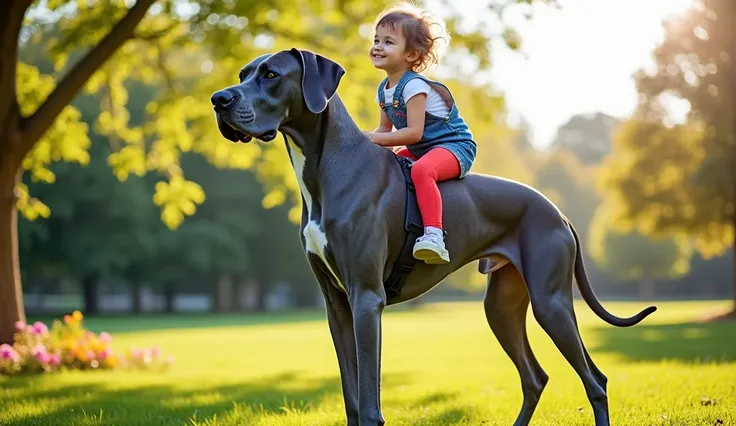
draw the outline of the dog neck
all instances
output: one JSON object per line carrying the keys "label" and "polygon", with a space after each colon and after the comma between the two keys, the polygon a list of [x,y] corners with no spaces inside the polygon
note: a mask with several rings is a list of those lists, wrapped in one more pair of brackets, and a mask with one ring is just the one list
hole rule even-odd
{"label": "dog neck", "polygon": [[385,176],[387,163],[386,159],[393,155],[388,149],[373,144],[362,132],[351,117],[339,97],[335,95],[330,101],[324,111],[318,114],[305,114],[286,123],[280,129],[285,136],[290,157],[305,204],[312,217],[320,215],[325,199],[336,200],[340,197],[348,196],[355,191],[354,184],[361,181],[358,175],[377,176]]}

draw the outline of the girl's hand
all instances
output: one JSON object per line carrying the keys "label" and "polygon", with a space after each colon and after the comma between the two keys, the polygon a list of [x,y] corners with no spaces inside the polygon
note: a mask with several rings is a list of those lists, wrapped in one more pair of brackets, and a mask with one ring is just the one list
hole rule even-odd
{"label": "girl's hand", "polygon": [[366,137],[367,137],[373,142],[372,136],[372,132],[364,130],[363,133]]}
{"label": "girl's hand", "polygon": [[407,126],[394,132],[389,129],[384,130],[380,125],[378,131],[370,132],[364,132],[374,144],[381,146],[388,147],[404,146],[414,144],[421,140],[423,134],[425,118],[425,104],[426,94],[421,93],[412,97],[407,103]]}
{"label": "girl's hand", "polygon": [[376,134],[373,132],[367,131],[363,131],[364,134],[375,144],[380,145],[377,140]]}

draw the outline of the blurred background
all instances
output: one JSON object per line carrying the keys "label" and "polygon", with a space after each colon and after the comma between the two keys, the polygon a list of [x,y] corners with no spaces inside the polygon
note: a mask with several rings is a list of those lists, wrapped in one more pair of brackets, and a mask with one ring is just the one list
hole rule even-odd
{"label": "blurred background", "polygon": [[[323,302],[297,238],[300,197],[281,137],[271,143],[234,144],[219,136],[209,100],[214,91],[237,82],[238,69],[260,54],[295,47],[313,50],[342,64],[348,70],[338,92],[361,129],[375,129],[380,114],[373,97],[383,76],[368,60],[373,18],[391,2],[359,0],[134,0],[75,1],[45,0],[32,2],[10,1],[8,16],[25,13],[21,29],[0,26],[5,47],[18,43],[17,57],[3,47],[1,67],[17,66],[14,78],[21,115],[47,131],[24,138],[29,149],[22,162],[22,179],[14,188],[18,210],[17,234],[20,280],[1,279],[4,312],[0,326],[7,330],[23,314],[62,314],[80,308],[86,315],[191,312],[247,312],[319,307]],[[516,179],[537,188],[558,204],[579,231],[594,292],[603,300],[695,300],[734,299],[734,259],[736,116],[736,7],[731,0],[683,0],[435,1],[417,2],[444,17],[454,39],[440,66],[427,74],[450,85],[480,147],[473,171]],[[413,303],[482,298],[486,277],[478,274],[474,262]],[[17,266],[6,249],[0,251],[3,278]],[[6,160],[14,145],[0,140],[0,166],[10,167]],[[9,142],[18,130],[5,124],[0,133]],[[3,94],[0,104],[12,105],[13,97]],[[21,307],[12,305],[22,287]],[[10,78],[0,70],[0,83]]]}

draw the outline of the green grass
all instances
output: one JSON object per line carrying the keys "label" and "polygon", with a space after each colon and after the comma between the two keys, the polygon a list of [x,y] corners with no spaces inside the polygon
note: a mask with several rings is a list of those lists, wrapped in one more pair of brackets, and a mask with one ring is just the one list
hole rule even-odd
{"label": "green grass", "polygon": [[[198,315],[158,317],[87,319],[86,324],[95,331],[112,331],[116,348],[157,344],[178,359],[173,369],[165,373],[118,373],[98,372],[10,378],[0,377],[0,425],[252,425],[256,426],[345,425],[337,362],[322,311],[275,315]],[[722,302],[658,303],[659,310],[639,326],[625,329],[614,328],[598,320],[583,303],[576,306],[582,336],[593,358],[609,379],[609,400],[612,424],[619,426],[665,425],[716,425],[719,418],[726,425],[736,425],[736,324],[699,324],[694,321],[703,312],[726,305]],[[382,408],[389,426],[427,425],[511,425],[521,405],[521,393],[517,372],[498,344],[485,321],[480,302],[428,305],[416,311],[389,309],[384,317],[383,384]],[[531,425],[593,425],[591,410],[578,377],[530,315],[530,343],[550,378]],[[629,316],[646,305],[642,303],[609,303],[604,305],[616,314]]]}

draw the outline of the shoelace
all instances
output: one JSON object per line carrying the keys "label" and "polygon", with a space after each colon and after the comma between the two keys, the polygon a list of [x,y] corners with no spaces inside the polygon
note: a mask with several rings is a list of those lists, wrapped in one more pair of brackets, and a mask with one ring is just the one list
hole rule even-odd
{"label": "shoelace", "polygon": [[438,245],[443,245],[443,242],[441,237],[433,233],[429,233],[431,234],[426,234],[418,238],[417,241],[426,241],[428,240]]}

